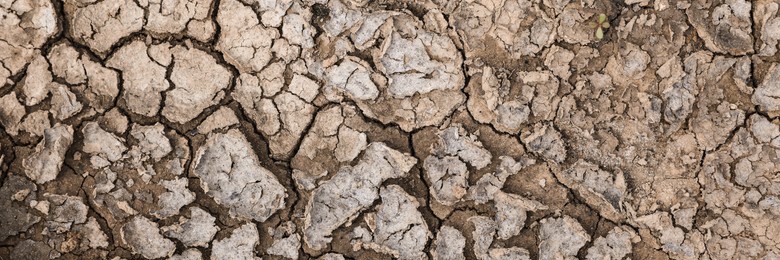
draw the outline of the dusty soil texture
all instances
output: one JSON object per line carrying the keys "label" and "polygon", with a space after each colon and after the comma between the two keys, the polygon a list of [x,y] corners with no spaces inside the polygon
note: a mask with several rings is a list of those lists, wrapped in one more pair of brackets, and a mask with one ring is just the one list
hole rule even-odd
{"label": "dusty soil texture", "polygon": [[512,259],[780,259],[780,0],[119,0],[0,0],[0,256],[0,260],[36,259]]}

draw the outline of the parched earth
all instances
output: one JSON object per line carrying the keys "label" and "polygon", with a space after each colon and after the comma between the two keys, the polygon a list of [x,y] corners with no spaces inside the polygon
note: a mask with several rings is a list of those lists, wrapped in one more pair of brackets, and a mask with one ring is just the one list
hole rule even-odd
{"label": "parched earth", "polygon": [[95,0],[0,0],[0,259],[672,259],[780,259],[780,0]]}

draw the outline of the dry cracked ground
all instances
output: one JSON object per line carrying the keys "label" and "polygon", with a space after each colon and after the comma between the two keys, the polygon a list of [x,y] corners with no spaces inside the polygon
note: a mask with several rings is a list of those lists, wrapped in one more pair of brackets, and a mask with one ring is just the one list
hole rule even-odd
{"label": "dry cracked ground", "polygon": [[[0,259],[730,259],[780,259],[780,87],[780,0],[136,0],[0,0]],[[596,37],[595,20],[607,31]]]}

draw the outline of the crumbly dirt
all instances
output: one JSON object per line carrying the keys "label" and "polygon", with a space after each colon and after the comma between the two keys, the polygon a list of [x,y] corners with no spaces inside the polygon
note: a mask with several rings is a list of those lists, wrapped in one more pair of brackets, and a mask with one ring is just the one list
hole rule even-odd
{"label": "crumbly dirt", "polygon": [[0,260],[33,259],[616,259],[780,259],[780,87],[780,0],[127,0],[0,0]]}

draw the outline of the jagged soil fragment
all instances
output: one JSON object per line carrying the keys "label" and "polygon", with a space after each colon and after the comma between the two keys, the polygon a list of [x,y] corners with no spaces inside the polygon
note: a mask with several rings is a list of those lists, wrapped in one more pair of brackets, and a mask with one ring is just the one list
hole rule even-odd
{"label": "jagged soil fragment", "polygon": [[57,13],[53,4],[49,1],[36,1],[26,0],[24,1],[17,1],[3,2],[0,7],[0,48],[0,84],[6,84],[10,77],[18,73],[26,67],[32,60],[41,47],[61,28],[58,22],[61,18]]}
{"label": "jagged soil fragment", "polygon": [[208,141],[195,154],[192,172],[195,177],[199,178],[202,189],[219,204],[229,208],[231,216],[260,221],[264,221],[278,210],[284,207],[284,199],[287,195],[285,189],[271,172],[261,166],[249,143],[240,131],[233,129],[225,133],[217,133],[209,135]]}
{"label": "jagged soil fragment", "polygon": [[331,232],[340,226],[356,217],[355,215],[371,205],[379,196],[379,187],[385,180],[405,176],[416,162],[415,158],[392,149],[381,143],[372,143],[364,150],[364,155],[356,165],[351,167],[342,167],[337,174],[312,192],[312,196],[306,207],[306,214],[304,222],[304,240],[308,246],[316,250],[322,249],[331,239]]}
{"label": "jagged soil fragment", "polygon": [[367,215],[366,220],[371,230],[360,229],[355,231],[357,239],[356,246],[371,248],[380,252],[385,252],[401,259],[418,259],[423,256],[425,247],[431,235],[424,220],[421,215],[416,209],[419,205],[415,198],[409,195],[399,186],[392,185],[380,190],[380,196],[382,201],[376,213]]}

